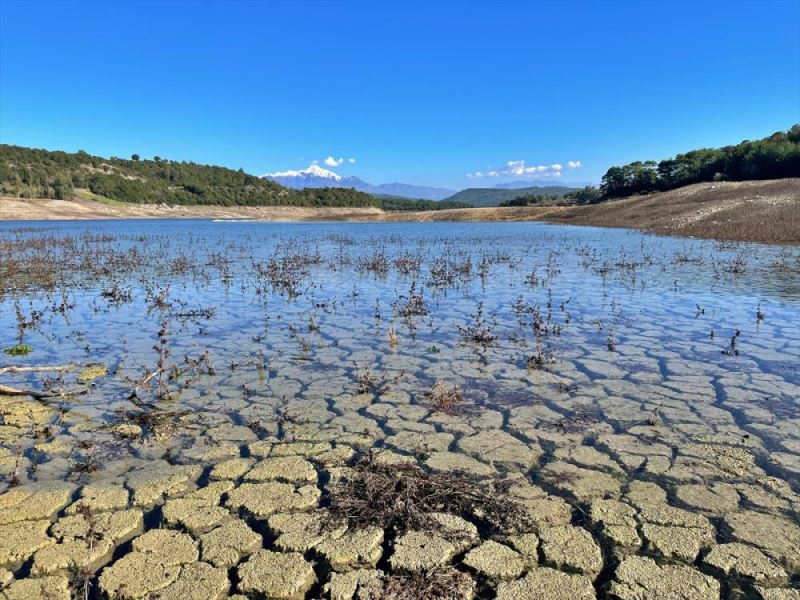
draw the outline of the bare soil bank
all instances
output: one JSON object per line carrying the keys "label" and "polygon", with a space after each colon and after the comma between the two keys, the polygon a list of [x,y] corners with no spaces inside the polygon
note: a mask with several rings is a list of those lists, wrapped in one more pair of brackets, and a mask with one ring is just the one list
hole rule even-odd
{"label": "bare soil bank", "polygon": [[77,220],[135,218],[179,218],[250,219],[264,221],[513,221],[539,220],[590,226],[639,228],[662,234],[772,243],[800,243],[800,178],[764,181],[701,183],[666,192],[579,207],[529,207],[485,208],[396,213],[389,213],[373,208],[230,207],[204,206],[132,205],[81,199],[70,201],[32,199],[0,198],[0,220]]}

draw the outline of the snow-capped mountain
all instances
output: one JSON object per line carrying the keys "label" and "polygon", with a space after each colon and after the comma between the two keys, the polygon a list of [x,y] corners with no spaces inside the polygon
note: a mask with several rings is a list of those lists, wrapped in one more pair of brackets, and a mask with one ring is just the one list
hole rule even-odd
{"label": "snow-capped mountain", "polygon": [[343,177],[332,171],[322,168],[315,163],[304,169],[270,173],[261,176],[293,189],[331,187],[352,188],[370,194],[396,196],[408,198],[434,200],[443,200],[456,192],[448,189],[400,183],[390,183],[375,185],[353,176],[349,177]]}

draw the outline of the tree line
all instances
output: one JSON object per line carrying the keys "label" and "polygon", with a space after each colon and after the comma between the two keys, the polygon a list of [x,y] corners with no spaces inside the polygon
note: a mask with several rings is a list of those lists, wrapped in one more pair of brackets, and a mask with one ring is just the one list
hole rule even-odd
{"label": "tree line", "polygon": [[380,207],[379,200],[370,195],[347,188],[329,188],[294,190],[285,188],[274,182],[237,170],[188,162],[178,162],[155,157],[151,160],[143,160],[136,154],[130,160],[114,157],[107,159],[90,155],[82,151],[75,153],[34,149],[0,144],[0,195],[27,198],[72,199],[77,188],[86,189],[97,195],[123,202],[154,204],[252,206],[267,205],[321,207]]}
{"label": "tree line", "polygon": [[706,148],[694,150],[662,161],[638,161],[622,166],[611,167],[602,178],[601,189],[604,198],[627,196],[657,191],[664,191],[696,183],[714,181],[735,181],[800,177],[800,124],[796,124],[787,131],[775,133],[760,140],[752,141],[747,140],[735,145],[718,148]]}

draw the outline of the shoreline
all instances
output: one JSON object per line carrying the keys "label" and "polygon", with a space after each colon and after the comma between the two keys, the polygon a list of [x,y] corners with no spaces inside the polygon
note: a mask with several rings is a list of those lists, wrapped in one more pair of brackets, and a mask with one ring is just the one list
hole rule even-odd
{"label": "shoreline", "polygon": [[582,206],[472,208],[429,211],[387,212],[377,208],[261,206],[257,207],[142,205],[84,199],[69,200],[0,198],[0,221],[98,220],[115,219],[207,219],[267,222],[500,222],[536,221],[589,226],[633,228],[657,234],[710,239],[778,244],[800,244],[800,178],[779,180],[700,183],[670,191]]}

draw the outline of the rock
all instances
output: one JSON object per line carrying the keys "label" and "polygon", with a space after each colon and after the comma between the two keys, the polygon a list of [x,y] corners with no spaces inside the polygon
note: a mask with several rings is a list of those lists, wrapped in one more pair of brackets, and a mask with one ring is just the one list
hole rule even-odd
{"label": "rock", "polygon": [[648,551],[672,559],[676,559],[691,563],[695,560],[701,550],[711,546],[715,543],[716,531],[707,518],[699,514],[670,506],[665,504],[643,504],[640,508],[639,519],[644,522],[641,528],[641,532],[646,542]]}
{"label": "rock", "polygon": [[71,501],[75,486],[56,482],[44,484],[33,484],[17,487],[0,494],[0,526],[23,521],[33,521],[41,519],[50,519]]}
{"label": "rock", "polygon": [[350,570],[357,568],[374,567],[382,556],[383,530],[376,527],[367,527],[362,529],[354,529],[335,539],[326,539],[315,547],[315,551],[326,561],[332,570],[339,572]]}
{"label": "rock", "polygon": [[100,590],[107,596],[111,598],[143,598],[165,588],[176,580],[181,570],[180,563],[164,564],[159,561],[156,556],[139,552],[131,552],[104,569],[101,573],[99,579]]}
{"label": "rock", "polygon": [[468,437],[464,437],[459,440],[457,445],[459,450],[476,458],[485,463],[520,469],[528,469],[536,463],[541,452],[538,446],[534,449],[513,436],[501,430],[487,430]]}
{"label": "rock", "polygon": [[494,469],[490,466],[464,454],[451,452],[433,452],[424,464],[433,471],[442,472],[463,472],[469,474],[481,476],[489,476],[496,473]]}
{"label": "rock", "polygon": [[13,577],[13,573],[8,570],[0,568],[0,589],[6,586],[12,581]]}
{"label": "rock", "polygon": [[91,543],[82,539],[69,540],[56,544],[47,545],[36,552],[33,557],[33,563],[31,567],[31,574],[35,576],[63,571],[82,572],[86,570],[92,572],[110,560],[114,545],[109,539],[94,539]]}
{"label": "rock", "polygon": [[321,491],[315,486],[306,485],[296,489],[292,484],[278,482],[258,483],[260,484],[247,483],[240,486],[230,492],[225,504],[228,508],[237,509],[241,508],[256,518],[263,518],[281,510],[306,510],[317,506]]}
{"label": "rock", "polygon": [[468,521],[458,516],[446,513],[432,513],[429,515],[437,529],[436,533],[445,538],[456,546],[457,552],[462,552],[471,547],[480,540],[479,534],[476,526]]}
{"label": "rock", "polygon": [[347,529],[347,525],[343,524],[337,527],[332,527],[325,522],[324,515],[321,511],[310,511],[306,512],[278,513],[271,515],[268,519],[269,528],[276,537],[275,547],[282,551],[305,552],[319,544],[325,539],[342,537]]}
{"label": "rock", "polygon": [[783,569],[757,549],[751,546],[739,543],[729,543],[716,546],[706,555],[702,562],[728,577],[734,577],[748,579],[760,584],[779,584],[785,582],[787,575]]}
{"label": "rock", "polygon": [[570,463],[557,461],[549,463],[542,469],[542,473],[546,480],[556,487],[567,492],[580,501],[589,502],[595,499],[604,498],[616,498],[620,495],[621,481],[604,472],[579,467]]}
{"label": "rock", "polygon": [[105,484],[94,484],[85,486],[81,489],[79,499],[65,509],[67,514],[74,514],[87,509],[92,512],[101,512],[128,508],[129,496],[129,491],[121,485],[110,483]]}
{"label": "rock", "polygon": [[731,536],[736,540],[750,544],[759,548],[768,556],[791,571],[800,570],[800,527],[791,521],[780,517],[749,511],[744,511],[726,515],[723,522],[725,527],[730,530]]}
{"label": "rock", "polygon": [[234,480],[241,477],[251,468],[255,461],[249,458],[234,458],[219,463],[214,466],[210,472],[209,477],[212,481],[225,480]]}
{"label": "rock", "polygon": [[255,552],[262,547],[263,541],[262,537],[251,529],[245,522],[239,519],[235,519],[201,536],[200,540],[203,560],[217,567],[229,568],[234,566],[240,562],[241,558]]}
{"label": "rock", "polygon": [[194,533],[199,533],[208,531],[221,524],[231,516],[228,510],[219,506],[208,506],[203,500],[184,499],[167,500],[162,509],[162,515],[165,523],[173,527],[182,527]]}
{"label": "rock", "polygon": [[157,596],[158,600],[219,600],[226,598],[230,583],[225,569],[213,567],[204,562],[198,562],[183,566],[177,578],[165,588],[158,591]]}
{"label": "rock", "polygon": [[81,370],[78,375],[77,380],[82,383],[88,383],[96,379],[107,376],[108,370],[106,366],[98,363],[94,363],[88,365]]}
{"label": "rock", "polygon": [[539,541],[538,535],[531,533],[509,536],[507,542],[524,557],[527,567],[537,566],[539,559],[538,555]]}
{"label": "rock", "polygon": [[527,566],[527,562],[522,555],[509,547],[494,541],[487,541],[468,553],[463,559],[463,563],[482,575],[494,580],[510,580],[520,576]]}
{"label": "rock", "polygon": [[392,570],[403,572],[418,572],[427,571],[448,563],[456,555],[456,546],[442,537],[418,531],[411,531],[404,534],[396,541],[393,553],[389,560]]}
{"label": "rock", "polygon": [[333,573],[329,582],[325,587],[331,600],[380,600],[383,593],[383,574],[380,570],[368,569],[360,569],[341,574]]}
{"label": "rock", "polygon": [[641,541],[637,529],[636,510],[628,504],[615,500],[594,500],[590,507],[590,521],[599,531],[600,536],[609,542],[615,555],[620,556],[634,553],[641,547]]}
{"label": "rock", "polygon": [[434,452],[447,452],[455,438],[451,433],[431,433],[407,431],[402,431],[394,435],[387,437],[385,441],[387,445],[412,455],[427,454]]}
{"label": "rock", "polygon": [[0,590],[0,599],[5,600],[70,600],[71,596],[68,577],[61,575],[38,578],[27,578],[15,581],[7,587]]}
{"label": "rock", "polygon": [[690,507],[715,515],[722,515],[737,511],[739,506],[739,494],[734,486],[726,483],[704,484],[687,484],[678,486],[675,493],[677,499]]}
{"label": "rock", "polygon": [[305,560],[300,553],[282,553],[265,550],[260,550],[237,568],[239,579],[238,589],[245,594],[262,594],[271,599],[290,600],[301,600],[315,582],[316,578],[312,565]]}
{"label": "rock", "polygon": [[603,559],[601,549],[596,543],[589,532],[581,528],[568,525],[544,529],[539,534],[542,552],[545,564],[560,570],[580,573],[595,578],[603,568]]}
{"label": "rock", "polygon": [[511,582],[498,584],[496,600],[595,600],[596,596],[591,580],[583,576],[568,574],[545,567],[532,569],[524,578]]}
{"label": "rock", "polygon": [[252,469],[244,475],[244,480],[250,482],[262,482],[279,480],[297,483],[317,483],[317,473],[312,463],[299,456],[284,456],[275,458],[267,458],[255,464]]}
{"label": "rock", "polygon": [[660,555],[666,558],[680,560],[690,563],[694,561],[702,549],[713,545],[714,541],[713,531],[695,528],[663,526],[646,523],[641,528],[649,552]]}
{"label": "rock", "polygon": [[134,540],[132,545],[134,551],[154,556],[161,564],[177,564],[194,562],[198,560],[199,556],[195,541],[188,535],[177,531],[166,529],[152,529]]}
{"label": "rock", "polygon": [[15,566],[29,559],[36,551],[49,545],[55,544],[56,540],[46,535],[51,523],[47,519],[37,521],[26,521],[0,526],[0,565],[6,565]]}
{"label": "rock", "polygon": [[126,485],[133,493],[133,502],[135,506],[149,507],[159,502],[165,497],[173,497],[186,492],[195,482],[202,472],[202,468],[198,465],[175,466],[163,463],[133,472],[127,478]]}
{"label": "rock", "polygon": [[51,529],[51,534],[60,541],[85,540],[92,532],[96,537],[110,542],[116,546],[121,544],[139,534],[143,531],[143,512],[139,509],[130,509],[120,511],[99,513],[95,514],[89,513],[75,514],[63,517],[54,523]]}
{"label": "rock", "polygon": [[616,600],[718,600],[720,596],[720,585],[717,580],[689,567],[668,565],[660,566],[651,558],[632,556],[624,559],[616,569],[608,591],[609,597]]}

